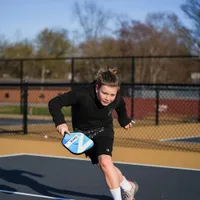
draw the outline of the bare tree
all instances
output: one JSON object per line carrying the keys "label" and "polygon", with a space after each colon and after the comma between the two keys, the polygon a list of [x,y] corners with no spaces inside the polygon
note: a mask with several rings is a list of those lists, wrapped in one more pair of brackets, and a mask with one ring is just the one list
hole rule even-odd
{"label": "bare tree", "polygon": [[[184,55],[188,55],[190,52],[191,41],[188,38],[189,31],[185,28],[183,26],[175,14],[161,13],[148,14],[145,23],[141,23],[140,21],[132,21],[130,24],[129,22],[122,24],[122,29],[121,27],[119,38],[123,55],[147,56]],[[181,71],[180,66],[180,61],[178,63],[168,59],[156,59],[153,58],[149,59],[136,59],[136,71],[135,73],[137,82],[154,82],[152,83],[161,82],[175,82],[174,77],[178,83],[183,76],[177,77],[171,76],[171,73],[176,73]]]}
{"label": "bare tree", "polygon": [[109,21],[110,20],[114,17],[113,16],[110,11],[102,9],[95,4],[94,1],[85,1],[83,5],[80,4],[76,2],[74,5],[74,12],[76,17],[77,17],[81,27],[83,29],[84,37],[87,40],[96,39],[102,35],[108,28],[107,26]]}
{"label": "bare tree", "polygon": [[200,56],[200,1],[198,0],[186,0],[186,3],[181,5],[181,8],[184,13],[188,16],[190,20],[192,20],[194,27],[192,30],[193,36],[192,34],[192,39],[194,40],[196,47],[196,51]]}

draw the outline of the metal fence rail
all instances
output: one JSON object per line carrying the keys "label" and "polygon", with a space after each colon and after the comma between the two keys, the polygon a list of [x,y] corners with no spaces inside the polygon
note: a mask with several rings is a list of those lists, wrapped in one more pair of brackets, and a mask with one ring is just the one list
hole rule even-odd
{"label": "metal fence rail", "polygon": [[91,80],[99,67],[108,64],[117,66],[120,72],[119,76],[122,81],[128,83],[140,83],[144,82],[149,83],[187,83],[191,81],[191,74],[195,72],[199,74],[200,61],[199,56],[191,55],[184,55],[168,56],[124,56],[102,57],[62,57],[56,58],[31,58],[9,59],[0,59],[0,67],[1,69],[0,74],[1,82],[9,81],[13,80],[21,83],[25,80],[29,80],[29,82],[53,82],[51,81],[60,82],[67,82],[71,83],[78,82],[87,82]]}

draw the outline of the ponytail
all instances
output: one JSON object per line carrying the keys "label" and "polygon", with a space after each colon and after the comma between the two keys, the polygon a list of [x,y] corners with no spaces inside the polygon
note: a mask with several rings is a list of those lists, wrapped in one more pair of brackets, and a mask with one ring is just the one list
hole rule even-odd
{"label": "ponytail", "polygon": [[95,78],[96,82],[100,88],[103,84],[104,85],[115,87],[120,87],[120,83],[119,79],[117,75],[117,69],[114,67],[112,67],[108,65],[107,64],[104,68],[100,68]]}

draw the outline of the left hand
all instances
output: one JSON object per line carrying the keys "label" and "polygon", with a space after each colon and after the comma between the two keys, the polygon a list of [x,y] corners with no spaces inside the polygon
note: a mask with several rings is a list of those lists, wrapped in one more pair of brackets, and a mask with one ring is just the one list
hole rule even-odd
{"label": "left hand", "polygon": [[135,125],[135,121],[134,120],[130,120],[132,121],[124,127],[126,130],[132,127],[133,125],[134,123]]}

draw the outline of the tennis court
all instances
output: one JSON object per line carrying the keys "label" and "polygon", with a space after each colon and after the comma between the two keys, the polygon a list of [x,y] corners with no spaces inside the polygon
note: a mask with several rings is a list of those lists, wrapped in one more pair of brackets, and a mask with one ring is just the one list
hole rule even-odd
{"label": "tennis court", "polygon": [[[40,200],[44,199],[65,200],[73,199],[78,200],[110,200],[112,199],[105,183],[101,172],[97,166],[93,166],[88,160],[62,157],[51,156],[32,154],[15,154],[17,155],[0,156],[0,200]],[[199,186],[200,174],[200,170],[181,168],[176,168],[161,166],[136,164],[116,162],[116,166],[120,168],[129,179],[137,181],[139,183],[140,189],[136,196],[136,200],[189,200],[199,200],[200,194]]]}

